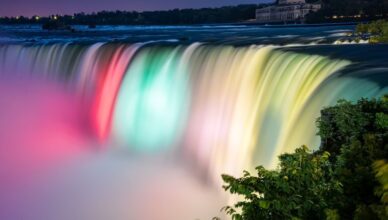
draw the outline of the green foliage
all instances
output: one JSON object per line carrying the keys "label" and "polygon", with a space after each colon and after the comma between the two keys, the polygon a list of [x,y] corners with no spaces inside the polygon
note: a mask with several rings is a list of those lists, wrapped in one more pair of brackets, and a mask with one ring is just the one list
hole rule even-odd
{"label": "green foliage", "polygon": [[[238,194],[245,197],[245,201],[240,201],[233,207],[225,207],[226,212],[231,215],[233,219],[245,219],[249,220],[260,219],[321,219],[325,217],[325,210],[331,208],[331,204],[327,203],[329,197],[334,197],[341,192],[340,183],[332,178],[332,167],[329,161],[329,153],[324,153],[320,155],[311,154],[305,146],[299,148],[292,154],[284,154],[279,157],[281,162],[279,170],[273,171],[269,171],[260,166],[256,168],[257,176],[251,176],[248,172],[244,171],[244,176],[240,178],[235,178],[224,174],[222,177],[226,184],[224,189],[234,194]],[[235,210],[241,208],[241,213]]]}
{"label": "green foliage", "polygon": [[384,160],[388,158],[388,97],[384,96],[380,99],[361,99],[356,104],[341,99],[335,106],[326,108],[321,111],[321,117],[316,121],[322,141],[319,152],[310,153],[306,147],[298,148],[293,154],[284,154],[279,157],[280,163],[278,170],[267,170],[260,166],[256,168],[257,176],[253,176],[246,172],[242,178],[236,178],[226,175],[221,176],[225,183],[224,190],[243,196],[245,200],[237,202],[233,207],[226,207],[225,211],[235,219],[249,220],[254,219],[328,219],[332,220],[343,219],[388,219],[388,165]]}
{"label": "green foliage", "polygon": [[368,24],[358,24],[356,27],[356,33],[359,35],[366,35],[370,36],[370,42],[373,43],[387,43],[388,41],[388,22],[384,20],[378,20],[372,22]]}
{"label": "green foliage", "polygon": [[361,23],[357,25],[355,31],[357,34],[365,34],[369,32],[369,30],[367,29],[369,29],[368,25],[369,24]]}
{"label": "green foliage", "polygon": [[362,99],[355,104],[342,100],[335,106],[324,109],[321,113],[321,117],[316,121],[319,129],[319,134],[322,140],[320,150],[331,152],[333,156],[331,159],[335,167],[334,175],[343,184],[343,193],[340,199],[333,201],[338,209],[341,217],[349,219],[352,218],[365,219],[365,215],[372,219],[378,219],[377,215],[371,205],[379,202],[378,198],[373,192],[378,183],[374,177],[373,162],[380,159],[388,158],[388,129],[387,125],[388,109],[388,102],[385,97],[379,100],[375,99],[370,100]]}
{"label": "green foliage", "polygon": [[373,165],[376,177],[379,183],[379,185],[375,190],[375,194],[380,198],[381,202],[381,204],[375,204],[374,207],[380,218],[381,219],[388,219],[388,164],[386,160],[377,160]]}
{"label": "green foliage", "polygon": [[321,138],[321,145],[320,150],[330,152],[334,157],[337,156],[340,151],[342,145],[351,143],[351,141],[362,140],[366,134],[379,134],[380,136],[387,132],[387,128],[384,124],[388,113],[388,100],[384,98],[379,100],[375,99],[370,100],[362,99],[355,104],[345,100],[340,100],[335,106],[326,108],[321,111],[321,117],[317,119],[317,126],[319,130],[318,134]]}
{"label": "green foliage", "polygon": [[337,210],[335,209],[327,209],[325,212],[326,216],[326,220],[339,220],[341,219],[339,215]]}
{"label": "green foliage", "polygon": [[380,184],[380,186],[376,188],[376,195],[380,197],[381,197],[381,202],[386,205],[388,205],[388,163],[384,160],[379,160],[374,163],[374,169],[376,174],[376,178],[377,178]]}

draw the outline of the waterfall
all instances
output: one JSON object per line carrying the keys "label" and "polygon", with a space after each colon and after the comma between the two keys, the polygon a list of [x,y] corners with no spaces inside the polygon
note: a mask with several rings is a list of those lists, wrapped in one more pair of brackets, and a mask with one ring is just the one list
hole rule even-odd
{"label": "waterfall", "polygon": [[319,139],[316,135],[315,120],[324,106],[333,105],[340,97],[353,100],[363,97],[376,97],[388,92],[388,88],[379,85],[371,80],[350,75],[342,76],[341,71],[352,65],[352,61],[335,59],[318,55],[310,55],[283,51],[278,47],[252,45],[239,47],[207,45],[198,43],[178,46],[174,45],[97,43],[92,45],[74,44],[30,45],[0,45],[0,78],[12,75],[16,77],[39,77],[58,81],[84,99],[89,106],[91,122],[96,138],[103,144],[126,148],[133,152],[144,153],[170,152],[190,163],[212,180],[219,182],[221,172],[239,176],[243,170],[251,170],[258,165],[275,168],[278,154],[291,151],[303,144],[315,149],[319,146]]}

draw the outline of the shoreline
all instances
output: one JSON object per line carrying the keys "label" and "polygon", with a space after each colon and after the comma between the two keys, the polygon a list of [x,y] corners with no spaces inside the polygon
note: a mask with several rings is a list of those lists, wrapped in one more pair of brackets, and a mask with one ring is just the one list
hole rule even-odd
{"label": "shoreline", "polygon": [[[207,23],[201,24],[168,24],[164,25],[152,24],[141,25],[125,24],[98,24],[95,26],[111,26],[115,27],[119,26],[134,27],[164,27],[162,26],[169,27],[186,27],[184,26],[192,27],[223,26],[253,26],[271,28],[294,27],[314,27],[337,26],[355,26],[360,22],[349,22],[329,23],[325,23],[303,24],[281,24],[277,23],[267,24],[252,22],[238,22],[236,23],[217,23],[205,24]],[[0,23],[0,26],[41,26],[45,24],[30,23],[8,24],[4,24]],[[87,26],[89,25],[83,24],[71,24],[68,26]]]}

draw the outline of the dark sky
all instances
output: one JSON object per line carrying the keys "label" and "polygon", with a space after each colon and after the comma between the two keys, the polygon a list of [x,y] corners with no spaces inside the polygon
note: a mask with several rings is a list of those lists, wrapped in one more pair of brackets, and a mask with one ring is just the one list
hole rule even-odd
{"label": "dark sky", "polygon": [[135,10],[139,11],[150,10],[161,10],[177,8],[189,8],[212,7],[231,5],[256,3],[272,1],[270,0],[0,0],[0,16],[12,16],[23,15],[27,16],[38,15],[63,14],[72,14],[76,12],[89,12],[105,10]]}

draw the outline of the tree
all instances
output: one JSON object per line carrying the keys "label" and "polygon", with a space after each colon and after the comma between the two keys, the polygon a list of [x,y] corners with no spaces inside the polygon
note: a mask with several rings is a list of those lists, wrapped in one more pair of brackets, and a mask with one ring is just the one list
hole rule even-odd
{"label": "tree", "polygon": [[257,176],[253,176],[246,172],[242,178],[236,178],[226,175],[222,175],[225,190],[244,197],[244,201],[239,201],[233,206],[226,206],[225,211],[235,219],[251,220],[256,219],[328,219],[332,220],[341,219],[388,219],[388,166],[385,161],[388,157],[388,95],[378,99],[360,99],[356,104],[341,99],[335,106],[326,108],[321,111],[321,117],[317,119],[318,133],[322,140],[320,148],[317,152],[310,153],[306,147],[298,148],[293,154],[284,154],[279,157],[280,163],[278,170],[267,170],[260,166],[256,168]]}
{"label": "tree", "polygon": [[[118,11],[102,11],[95,13],[88,14],[82,13],[78,13],[73,16],[56,16],[58,22],[60,22],[66,25],[72,25],[76,24],[87,25],[93,24],[98,25],[171,25],[217,23],[229,23],[245,21],[252,19],[254,19],[256,8],[265,6],[268,4],[255,5],[257,4],[248,4],[244,5],[228,6],[216,8],[184,9],[177,9],[162,11],[146,11],[142,12]],[[50,21],[50,17],[43,17],[38,20],[18,17],[12,18],[0,18],[0,24],[23,24],[27,23],[44,24]]]}
{"label": "tree", "polygon": [[388,22],[384,20],[376,20],[378,21],[374,21],[367,24],[358,24],[356,27],[356,34],[361,35],[361,36],[365,35],[369,36],[369,39],[371,43],[384,43],[388,42]]}
{"label": "tree", "polygon": [[343,191],[342,198],[333,201],[336,205],[342,218],[349,219],[356,218],[359,216],[368,215],[370,219],[378,219],[377,213],[370,206],[379,203],[379,198],[373,193],[378,184],[374,174],[373,163],[377,160],[388,158],[388,99],[386,96],[380,99],[361,99],[356,103],[352,103],[341,99],[336,106],[330,107],[322,110],[321,115],[317,122],[322,142],[321,143],[320,151],[328,151],[332,155],[331,160],[334,166],[334,174],[343,186]]}
{"label": "tree", "polygon": [[386,160],[379,160],[374,163],[374,169],[376,177],[379,182],[379,186],[375,189],[375,194],[379,197],[381,198],[381,204],[377,204],[373,206],[376,211],[381,219],[388,219],[388,164]]}
{"label": "tree", "polygon": [[[280,165],[278,170],[272,171],[267,170],[260,166],[256,168],[257,176],[253,176],[245,171],[244,176],[240,178],[224,175],[222,177],[226,184],[224,189],[234,194],[245,196],[245,201],[240,201],[233,207],[228,206],[225,209],[228,214],[232,215],[232,218],[237,220],[242,219],[250,220],[263,219],[324,219],[326,215],[325,211],[329,210],[333,208],[332,204],[328,203],[330,197],[335,197],[341,193],[340,183],[333,179],[333,172],[331,163],[329,161],[329,153],[326,152],[319,155],[315,155],[310,153],[305,145],[300,148],[296,149],[294,154],[284,154],[279,157],[280,161]],[[235,211],[241,208],[241,212]]]}

